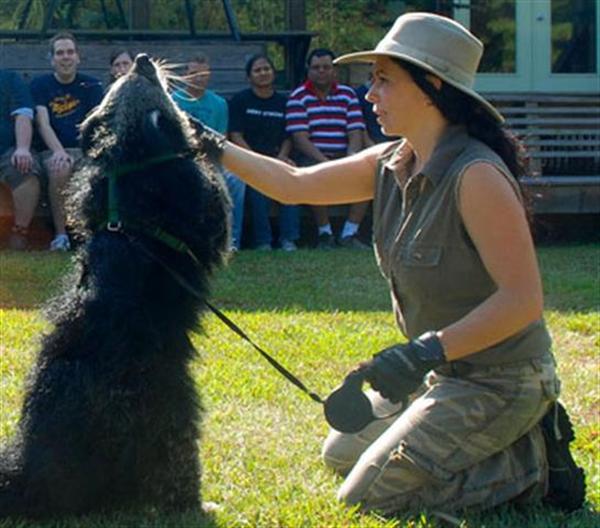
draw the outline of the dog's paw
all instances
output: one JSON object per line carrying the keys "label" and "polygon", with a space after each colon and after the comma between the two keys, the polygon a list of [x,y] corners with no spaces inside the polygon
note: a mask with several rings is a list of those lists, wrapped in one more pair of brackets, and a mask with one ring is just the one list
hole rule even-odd
{"label": "dog's paw", "polygon": [[211,501],[203,501],[201,507],[202,512],[206,514],[213,514],[222,509],[221,505],[215,502]]}

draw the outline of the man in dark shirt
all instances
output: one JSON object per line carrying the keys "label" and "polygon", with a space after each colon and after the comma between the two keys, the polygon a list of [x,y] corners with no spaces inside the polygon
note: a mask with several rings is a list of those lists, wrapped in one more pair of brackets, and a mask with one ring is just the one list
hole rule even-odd
{"label": "man in dark shirt", "polygon": [[32,135],[33,108],[29,91],[22,79],[14,72],[6,70],[0,70],[0,181],[8,186],[12,193],[14,222],[8,244],[11,249],[25,249],[27,245],[27,232],[37,204],[39,195],[39,187],[38,176],[40,172],[39,163],[30,150]]}
{"label": "man in dark shirt", "polygon": [[69,33],[59,33],[50,40],[51,63],[55,73],[39,76],[31,82],[31,89],[36,111],[36,120],[39,132],[48,150],[41,154],[48,178],[48,190],[55,231],[55,236],[49,249],[63,251],[70,249],[70,242],[65,230],[64,191],[72,173],[74,163],[81,157],[78,139],[78,126],[92,109],[99,104],[103,96],[102,84],[97,79],[77,72],[80,58],[75,38]]}
{"label": "man in dark shirt", "polygon": [[[287,97],[275,91],[273,84],[275,72],[272,62],[267,56],[259,54],[250,58],[246,65],[246,72],[251,87],[237,93],[231,100],[229,106],[229,129],[231,140],[242,147],[291,163],[289,156],[292,144],[285,130],[285,112]],[[248,187],[247,192],[252,212],[254,243],[255,249],[271,250],[272,235],[269,217],[272,201],[257,190]],[[279,241],[283,251],[294,251],[296,247],[295,242],[299,237],[299,207],[294,205],[280,205],[280,232]]]}

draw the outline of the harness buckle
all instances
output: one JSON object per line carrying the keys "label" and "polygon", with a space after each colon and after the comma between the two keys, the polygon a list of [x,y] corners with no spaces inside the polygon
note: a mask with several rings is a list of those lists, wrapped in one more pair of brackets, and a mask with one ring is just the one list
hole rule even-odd
{"label": "harness buckle", "polygon": [[122,229],[122,224],[121,220],[116,222],[107,222],[107,224],[106,229],[111,232],[120,232]]}

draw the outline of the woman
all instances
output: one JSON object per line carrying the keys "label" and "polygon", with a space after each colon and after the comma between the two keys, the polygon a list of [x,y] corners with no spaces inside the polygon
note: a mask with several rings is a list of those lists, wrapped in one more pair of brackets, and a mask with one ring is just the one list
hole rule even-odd
{"label": "woman", "polygon": [[381,144],[347,158],[300,170],[222,142],[222,163],[263,192],[284,202],[345,203],[374,199],[373,234],[378,263],[389,284],[396,318],[409,342],[387,348],[356,369],[372,384],[371,400],[377,415],[387,415],[413,392],[411,405],[394,417],[373,422],[354,435],[331,430],[323,448],[324,462],[346,477],[338,495],[343,502],[389,513],[408,508],[433,508],[446,511],[473,507],[486,508],[513,500],[528,501],[545,497],[546,501],[568,511],[582,506],[585,479],[568,452],[573,432],[564,408],[556,404],[558,386],[550,340],[542,318],[542,289],[535,253],[516,179],[523,173],[516,143],[501,130],[502,116],[472,88],[483,45],[457,22],[433,14],[413,13],[401,16],[375,50],[341,57],[337,62],[372,61],[374,81],[368,95],[384,134],[405,137],[403,141]]}
{"label": "woman", "polygon": [[133,56],[131,52],[125,49],[119,49],[111,53],[109,60],[110,67],[109,76],[109,85],[111,84],[120,77],[128,73],[133,65]]}
{"label": "woman", "polygon": [[[229,131],[231,141],[244,148],[291,163],[289,156],[293,144],[285,131],[285,119],[286,97],[274,90],[275,69],[271,60],[265,54],[256,54],[246,62],[246,72],[250,87],[236,94],[229,103],[229,112],[230,116]],[[272,201],[266,196],[250,186],[247,191],[251,207],[254,245],[257,250],[271,250],[272,235],[269,217]],[[295,242],[299,237],[299,207],[294,205],[281,205],[279,209],[280,221],[280,234],[279,239],[280,247],[285,251],[297,250]]]}

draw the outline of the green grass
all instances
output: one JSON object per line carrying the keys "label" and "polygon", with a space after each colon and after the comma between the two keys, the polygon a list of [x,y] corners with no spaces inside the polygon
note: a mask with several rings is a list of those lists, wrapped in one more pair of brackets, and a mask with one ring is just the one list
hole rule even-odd
{"label": "green grass", "polygon": [[[283,379],[255,351],[212,316],[205,317],[204,334],[193,337],[200,355],[192,367],[207,410],[200,449],[204,472],[202,481],[203,499],[222,505],[209,521],[195,515],[165,516],[150,512],[90,518],[42,524],[0,522],[0,527],[38,528],[207,527],[403,527],[418,528],[447,526],[432,514],[422,514],[386,521],[374,515],[361,515],[335,502],[335,491],[342,481],[330,473],[320,462],[320,446],[328,431],[320,407]],[[294,254],[242,252],[215,279],[213,302],[321,396],[330,392],[356,363],[399,338],[390,309],[389,293],[370,253],[348,250],[324,252],[302,250]],[[460,517],[461,528],[547,528],[556,527],[591,528],[599,525],[600,485],[599,454],[600,246],[541,247],[539,254],[546,292],[547,321],[553,335],[565,400],[576,426],[575,458],[587,469],[587,508],[569,517],[540,507],[519,512],[509,507],[485,514]],[[50,329],[41,316],[40,306],[58,288],[60,275],[70,268],[68,257],[44,253],[23,255],[4,251],[0,256],[0,438],[13,434],[17,423],[24,379],[35,354],[40,334]]]}

